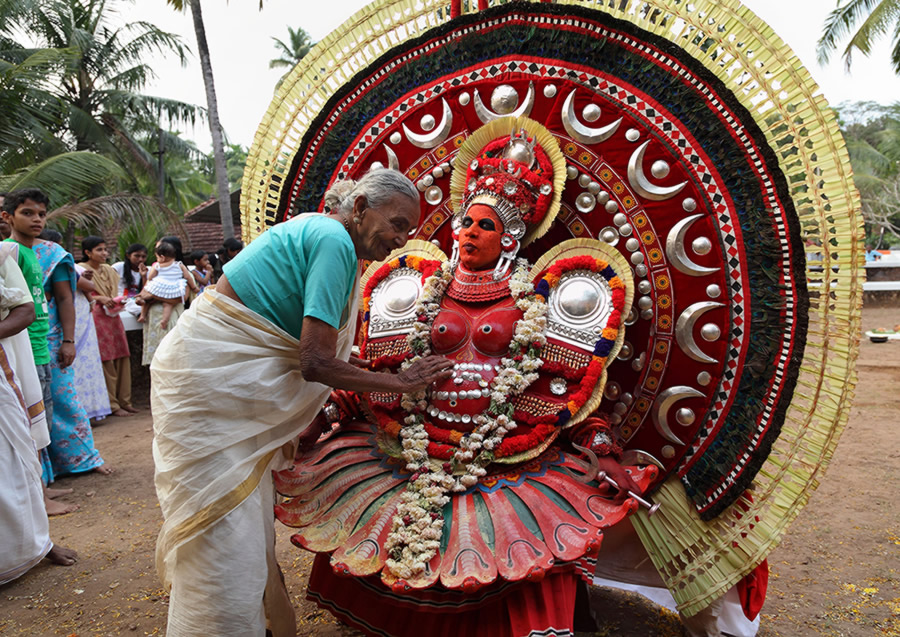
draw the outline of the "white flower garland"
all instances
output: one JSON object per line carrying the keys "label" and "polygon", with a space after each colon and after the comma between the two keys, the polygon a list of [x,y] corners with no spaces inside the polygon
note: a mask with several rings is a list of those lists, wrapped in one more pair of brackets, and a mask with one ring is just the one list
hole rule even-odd
{"label": "white flower garland", "polygon": [[[537,371],[541,365],[540,351],[546,343],[547,307],[545,299],[534,294],[527,261],[520,259],[509,283],[510,293],[524,316],[517,323],[508,356],[501,359],[500,370],[489,385],[491,404],[484,412],[473,419],[476,429],[463,437],[451,461],[437,466],[430,462],[427,450],[429,442],[424,416],[427,405],[426,392],[401,395],[401,407],[409,413],[400,432],[406,467],[412,474],[392,522],[392,527],[385,544],[388,555],[386,566],[397,577],[407,580],[423,572],[439,548],[444,524],[442,509],[449,500],[448,491],[463,492],[476,484],[494,458],[494,452],[508,432],[517,426],[512,417],[514,409],[511,399],[521,394],[538,376]],[[402,364],[402,370],[431,352],[431,331],[433,323],[440,310],[440,303],[452,279],[452,268],[445,262],[426,282],[416,308],[417,321],[407,340],[414,357]],[[455,469],[465,467],[460,477],[452,476]]]}

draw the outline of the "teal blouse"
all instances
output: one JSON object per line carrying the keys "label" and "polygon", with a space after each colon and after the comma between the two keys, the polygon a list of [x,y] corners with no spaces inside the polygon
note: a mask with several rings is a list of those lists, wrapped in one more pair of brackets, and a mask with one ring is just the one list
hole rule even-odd
{"label": "teal blouse", "polygon": [[337,329],[348,319],[345,313],[355,280],[358,264],[353,244],[347,232],[338,220],[316,213],[303,215],[273,227],[261,235],[224,266],[224,272],[230,284],[244,304],[296,338],[300,338],[303,318],[309,316],[319,319]]}

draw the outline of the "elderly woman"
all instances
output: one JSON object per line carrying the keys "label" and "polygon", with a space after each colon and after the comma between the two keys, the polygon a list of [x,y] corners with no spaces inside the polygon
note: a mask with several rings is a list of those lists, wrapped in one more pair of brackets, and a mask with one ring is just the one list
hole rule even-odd
{"label": "elderly woman", "polygon": [[151,367],[156,487],[165,521],[157,545],[157,565],[165,586],[171,586],[168,633],[172,637],[203,634],[244,636],[265,634],[267,615],[273,635],[295,635],[294,615],[274,555],[272,468],[282,468],[294,456],[293,442],[310,424],[334,387],[359,391],[405,392],[423,390],[429,383],[449,377],[449,360],[431,356],[395,375],[365,371],[348,363],[354,332],[359,261],[384,259],[391,251],[404,246],[419,217],[419,198],[414,185],[398,172],[379,168],[368,173],[357,183],[341,182],[326,194],[327,214],[304,214],[271,229],[228,263],[217,287],[199,298],[159,347]]}

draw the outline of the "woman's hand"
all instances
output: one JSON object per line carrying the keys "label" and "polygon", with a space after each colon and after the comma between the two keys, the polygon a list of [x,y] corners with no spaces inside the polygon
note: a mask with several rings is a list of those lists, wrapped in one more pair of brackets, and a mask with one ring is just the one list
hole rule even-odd
{"label": "woman's hand", "polygon": [[415,393],[423,390],[433,383],[448,379],[452,376],[452,361],[442,356],[431,355],[415,362],[405,370],[398,373],[397,378],[401,385],[400,390],[405,393]]}
{"label": "woman's hand", "polygon": [[89,268],[85,268],[84,272],[81,273],[81,276],[90,281],[93,279],[95,272]]}

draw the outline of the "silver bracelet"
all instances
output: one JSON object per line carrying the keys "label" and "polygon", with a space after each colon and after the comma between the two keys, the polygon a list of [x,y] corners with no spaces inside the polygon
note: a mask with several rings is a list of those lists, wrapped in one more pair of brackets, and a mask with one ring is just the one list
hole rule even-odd
{"label": "silver bracelet", "polygon": [[334,403],[326,403],[322,410],[325,417],[328,422],[331,423],[340,422],[340,411]]}

